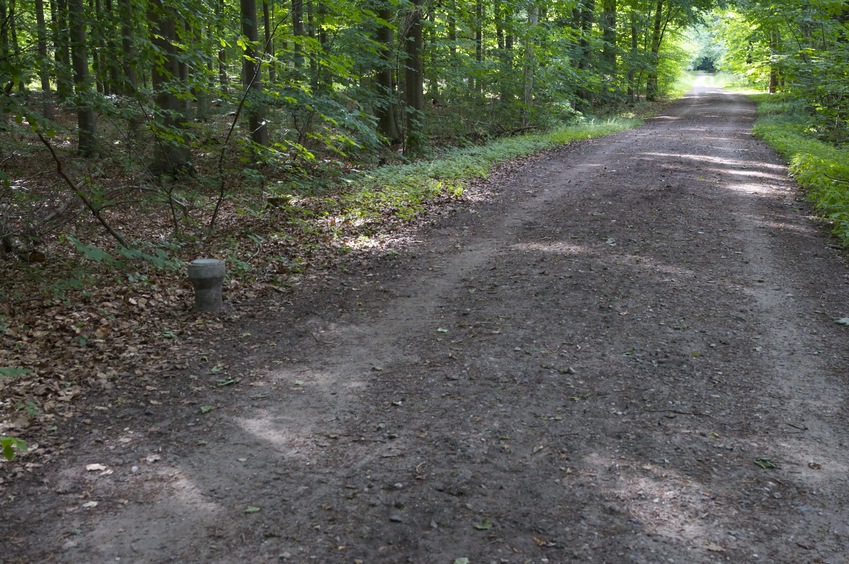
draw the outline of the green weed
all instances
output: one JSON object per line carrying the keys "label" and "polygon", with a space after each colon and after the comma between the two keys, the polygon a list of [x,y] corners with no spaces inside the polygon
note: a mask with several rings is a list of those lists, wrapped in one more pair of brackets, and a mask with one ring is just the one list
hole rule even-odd
{"label": "green weed", "polygon": [[790,172],[820,215],[831,222],[833,232],[844,247],[849,247],[849,150],[832,145],[816,139],[812,120],[806,119],[806,113],[799,107],[799,103],[782,97],[755,95],[754,99],[759,102],[759,118],[754,127],[754,134],[765,141],[789,163]]}

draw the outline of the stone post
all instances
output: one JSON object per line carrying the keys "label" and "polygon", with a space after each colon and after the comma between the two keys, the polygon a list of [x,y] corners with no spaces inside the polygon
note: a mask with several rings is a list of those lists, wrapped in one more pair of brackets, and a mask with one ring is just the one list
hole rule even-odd
{"label": "stone post", "polygon": [[225,274],[225,262],[222,260],[201,258],[188,263],[188,277],[195,290],[195,311],[217,311],[223,308],[222,291],[222,285]]}

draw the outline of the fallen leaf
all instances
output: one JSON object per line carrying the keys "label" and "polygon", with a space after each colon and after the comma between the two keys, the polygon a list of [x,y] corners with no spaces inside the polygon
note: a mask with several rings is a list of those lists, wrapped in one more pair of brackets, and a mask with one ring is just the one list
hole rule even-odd
{"label": "fallen leaf", "polygon": [[534,535],[533,539],[536,544],[541,547],[552,547],[556,546],[556,543],[552,542],[549,541],[538,535]]}
{"label": "fallen leaf", "polygon": [[248,506],[245,510],[246,515],[247,514],[251,514],[260,512],[262,510],[258,507],[254,506]]}
{"label": "fallen leaf", "polygon": [[90,501],[83,504],[82,507],[87,509],[97,507],[98,503],[97,501]]}
{"label": "fallen leaf", "polygon": [[242,380],[239,378],[229,378],[227,379],[222,379],[217,381],[216,384],[218,387],[222,387],[227,386],[238,383]]}
{"label": "fallen leaf", "polygon": [[214,406],[210,405],[204,405],[199,407],[202,414],[204,414],[208,413],[214,409]]}
{"label": "fallen leaf", "polygon": [[775,462],[770,459],[766,458],[758,458],[753,462],[762,469],[774,469],[778,467]]}
{"label": "fallen leaf", "polygon": [[708,543],[705,545],[705,549],[711,552],[726,552],[726,550],[722,547],[714,543]]}
{"label": "fallen leaf", "polygon": [[478,530],[489,530],[493,528],[493,523],[488,519],[484,518],[482,521],[473,524],[473,527]]}
{"label": "fallen leaf", "polygon": [[838,324],[845,325],[849,326],[849,317],[843,317],[841,318],[837,318],[833,321]]}
{"label": "fallen leaf", "polygon": [[107,470],[106,466],[102,464],[90,464],[86,465],[86,470],[89,471],[102,471]]}

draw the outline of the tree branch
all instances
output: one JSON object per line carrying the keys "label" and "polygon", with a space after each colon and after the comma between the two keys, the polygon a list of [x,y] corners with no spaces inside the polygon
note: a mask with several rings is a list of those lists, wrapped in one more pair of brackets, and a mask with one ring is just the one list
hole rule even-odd
{"label": "tree branch", "polygon": [[57,167],[57,173],[80,199],[86,207],[110,235],[123,247],[129,248],[129,246],[122,236],[111,227],[100,214],[101,208],[96,207],[81,188],[74,183],[71,179],[64,171],[62,163],[49,141],[41,133],[37,131],[37,135],[41,142],[46,146],[55,162]]}

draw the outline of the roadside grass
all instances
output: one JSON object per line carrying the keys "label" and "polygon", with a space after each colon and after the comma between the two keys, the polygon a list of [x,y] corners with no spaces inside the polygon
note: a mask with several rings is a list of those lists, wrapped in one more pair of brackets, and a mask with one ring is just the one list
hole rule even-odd
{"label": "roadside grass", "polygon": [[612,118],[604,121],[588,120],[578,124],[565,126],[543,133],[534,133],[500,139],[486,145],[454,149],[431,161],[421,161],[408,164],[386,166],[349,177],[346,181],[352,188],[342,197],[343,215],[350,218],[375,219],[389,213],[400,219],[409,220],[423,211],[428,202],[443,196],[458,197],[463,194],[470,181],[486,178],[497,164],[524,157],[576,141],[605,136],[635,127],[641,123],[639,119]]}
{"label": "roadside grass", "polygon": [[798,102],[782,95],[757,94],[751,96],[758,104],[759,117],[754,127],[754,134],[765,141],[788,162],[790,172],[805,193],[808,200],[822,217],[830,222],[833,233],[844,247],[849,247],[849,149],[835,146],[816,139],[811,121],[806,118],[807,112]]}

